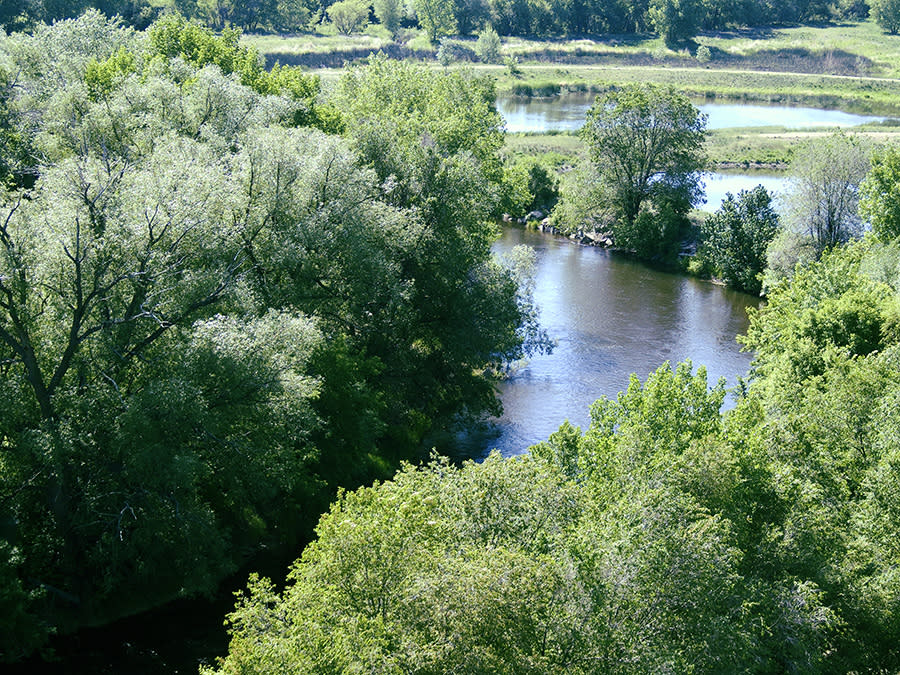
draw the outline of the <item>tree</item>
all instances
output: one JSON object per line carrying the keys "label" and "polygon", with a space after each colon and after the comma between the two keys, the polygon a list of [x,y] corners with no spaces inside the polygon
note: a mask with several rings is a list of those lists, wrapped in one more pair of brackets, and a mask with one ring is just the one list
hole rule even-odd
{"label": "tree", "polygon": [[873,230],[877,236],[886,241],[897,238],[900,234],[900,151],[895,147],[889,147],[875,153],[872,158],[872,168],[860,186],[859,212],[862,217],[870,222]]}
{"label": "tree", "polygon": [[772,206],[772,196],[761,185],[749,191],[741,191],[736,198],[729,192],[719,209],[701,225],[702,244],[698,254],[709,260],[728,284],[745,291],[757,294],[761,291],[761,275],[766,266],[766,255],[768,246],[777,233],[780,219]]}
{"label": "tree", "polygon": [[2,62],[18,74],[15,87],[5,87],[2,111],[36,174],[33,187],[0,190],[0,553],[1,659],[18,657],[55,628],[102,623],[184,594],[208,591],[261,546],[294,546],[341,484],[356,486],[387,475],[403,457],[415,456],[426,429],[436,421],[498,409],[491,367],[526,353],[536,323],[527,287],[517,285],[528,260],[513,269],[491,258],[492,213],[499,199],[501,131],[489,84],[457,74],[443,78],[409,66],[375,66],[359,79],[346,107],[347,139],[306,127],[319,82],[289,67],[265,72],[255,51],[240,47],[237,30],[218,35],[176,16],[163,19],[145,39],[92,11],[81,18],[1,40]]}
{"label": "tree", "polygon": [[729,425],[719,411],[725,394],[723,383],[710,390],[702,369],[694,376],[688,363],[673,370],[666,365],[641,384],[636,378],[616,401],[601,399],[591,409],[591,428],[583,435],[568,424],[529,454],[506,460],[492,454],[484,463],[452,467],[445,459],[417,469],[406,467],[390,481],[341,496],[319,523],[318,538],[293,566],[286,591],[277,594],[270,582],[254,577],[230,617],[231,646],[219,672],[321,672],[377,669],[392,672],[481,672],[590,673],[798,671],[817,672],[828,666],[839,618],[821,587],[792,564],[793,540],[772,534],[782,529],[820,545],[821,508],[812,523],[785,519],[813,506],[801,496],[781,496],[787,488],[766,465],[771,446],[755,446],[751,437],[761,425],[752,405]]}
{"label": "tree", "polygon": [[578,516],[578,495],[545,463],[529,459],[507,461],[494,454],[481,465],[469,462],[460,470],[441,460],[421,469],[405,468],[392,481],[344,495],[319,522],[317,541],[308,547],[290,575],[290,586],[283,595],[276,595],[268,581],[255,579],[229,619],[233,641],[222,672],[318,672],[376,668],[390,672],[513,672],[524,667],[533,672],[584,672],[600,640],[592,641],[597,626],[590,620],[591,596],[587,586],[572,577],[578,573],[561,542]]}
{"label": "tree", "polygon": [[870,11],[872,16],[878,24],[887,32],[892,35],[897,34],[900,29],[900,2],[897,0],[871,0],[870,5]]}
{"label": "tree", "polygon": [[[234,188],[225,166],[206,145],[182,137],[159,142],[146,157],[125,162],[111,155],[74,157],[46,170],[27,200],[16,194],[6,196],[0,211],[0,359],[3,363],[4,398],[15,393],[16,406],[2,406],[2,467],[0,494],[11,510],[23,548],[22,576],[51,586],[71,604],[49,613],[51,623],[103,621],[185,592],[208,591],[273,524],[275,495],[287,515],[302,499],[310,449],[305,437],[314,422],[308,403],[316,388],[305,367],[318,341],[318,332],[307,319],[284,313],[230,320],[213,314],[234,299],[233,288],[246,268],[238,232],[228,226]],[[30,452],[35,443],[45,448],[39,455]]]}
{"label": "tree", "polygon": [[582,133],[597,171],[601,189],[617,220],[614,232],[617,246],[633,249],[646,257],[672,255],[686,212],[701,199],[700,169],[703,161],[702,150],[706,119],[684,96],[669,88],[646,84],[630,85],[599,98],[588,112]]}
{"label": "tree", "polygon": [[454,13],[460,35],[469,35],[476,31],[476,29],[489,25],[490,12],[488,4],[488,0],[454,0],[455,7]]}
{"label": "tree", "polygon": [[326,12],[339,33],[349,35],[362,29],[365,25],[368,19],[369,7],[364,0],[340,0],[329,6]]}
{"label": "tree", "polygon": [[696,35],[700,27],[703,17],[703,4],[697,0],[651,0],[649,7],[648,14],[652,27],[663,39],[667,46],[674,47]]}
{"label": "tree", "polygon": [[453,0],[413,0],[413,4],[419,24],[426,33],[431,43],[436,43],[439,37],[453,34],[457,28]]}
{"label": "tree", "polygon": [[374,0],[373,5],[374,14],[380,23],[393,35],[398,31],[403,13],[403,6],[400,0]]}
{"label": "tree", "polygon": [[769,386],[790,398],[798,385],[821,375],[831,359],[832,352],[858,357],[885,350],[896,338],[890,306],[893,291],[889,285],[864,273],[861,261],[867,254],[867,239],[850,245],[829,250],[818,260],[799,268],[790,283],[780,285],[771,292],[764,310],[750,312],[751,320],[746,336],[739,336],[739,341],[755,352],[754,377],[769,381]]}
{"label": "tree", "polygon": [[861,233],[862,222],[858,214],[859,187],[869,170],[871,150],[867,142],[855,136],[838,132],[828,137],[811,141],[797,152],[791,162],[790,173],[793,180],[786,198],[789,207],[788,220],[791,227],[811,238],[818,252],[845,242]]}
{"label": "tree", "polygon": [[295,32],[299,31],[305,27],[309,21],[313,10],[316,5],[308,0],[278,0],[276,11],[272,24],[273,30],[288,32]]}
{"label": "tree", "polygon": [[[470,412],[498,409],[490,372],[482,369],[486,363],[497,365],[548,345],[542,340],[524,342],[509,320],[519,314],[512,274],[490,258],[490,245],[497,233],[492,219],[498,216],[504,170],[498,153],[502,144],[501,119],[493,105],[494,95],[491,83],[459,72],[437,72],[380,57],[365,67],[347,70],[334,93],[333,105],[344,111],[348,133],[364,162],[384,185],[386,202],[414,214],[408,223],[411,232],[397,240],[411,242],[392,257],[402,270],[409,311],[379,334],[368,335],[370,352],[383,360],[396,415],[414,417],[418,426],[458,413],[462,404]],[[410,350],[397,350],[397,344],[412,345]]]}
{"label": "tree", "polygon": [[499,36],[492,26],[487,25],[479,32],[475,47],[475,53],[481,61],[488,63],[498,63],[500,58],[501,41]]}

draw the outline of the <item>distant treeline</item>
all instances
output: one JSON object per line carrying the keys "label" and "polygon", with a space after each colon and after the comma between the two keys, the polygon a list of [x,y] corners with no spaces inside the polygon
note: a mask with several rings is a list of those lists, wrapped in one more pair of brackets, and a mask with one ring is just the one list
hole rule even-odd
{"label": "distant treeline", "polygon": [[[869,16],[870,4],[864,0],[691,0],[549,0],[542,2],[527,0],[376,0],[370,5],[363,0],[342,0],[341,6],[352,4],[367,9],[371,22],[385,24],[393,34],[401,26],[421,26],[432,36],[447,34],[470,35],[490,24],[501,35],[555,36],[604,33],[630,34],[654,31],[677,40],[692,36],[698,30],[721,30],[726,28],[858,19]],[[135,28],[144,29],[164,11],[173,9],[216,30],[231,24],[247,31],[304,31],[331,19],[341,33],[337,12],[327,12],[336,3],[331,0],[257,0],[249,2],[234,0],[71,0],[7,0],[0,6],[0,23],[8,31],[24,29],[35,23],[76,17],[89,8],[96,8],[109,16],[118,15]]]}

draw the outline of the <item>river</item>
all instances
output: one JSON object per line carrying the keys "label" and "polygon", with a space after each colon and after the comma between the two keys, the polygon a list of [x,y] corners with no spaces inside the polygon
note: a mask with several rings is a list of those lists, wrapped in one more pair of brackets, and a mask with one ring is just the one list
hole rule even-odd
{"label": "river", "polygon": [[788,188],[790,179],[784,176],[756,173],[751,174],[729,173],[705,173],[703,179],[705,190],[705,202],[698,207],[701,211],[713,212],[719,209],[728,192],[736,196],[743,190],[750,190],[761,184],[771,194],[775,196],[774,203],[776,210],[781,211],[783,206],[782,199]]}
{"label": "river", "polygon": [[520,243],[532,247],[537,255],[535,299],[541,309],[540,322],[558,343],[552,354],[536,356],[501,384],[500,393],[505,413],[488,429],[462,439],[466,452],[482,457],[494,447],[507,456],[521,453],[531,445],[548,437],[565,419],[585,429],[589,421],[589,405],[602,395],[613,397],[628,386],[631,372],[643,379],[667,360],[673,364],[690,358],[695,366],[706,365],[710,384],[724,376],[731,387],[750,367],[750,355],[741,351],[735,336],[747,330],[747,307],[758,306],[760,299],[686,276],[657,271],[599,248],[580,246],[564,238],[516,228],[506,228],[493,250],[501,256]]}
{"label": "river", "polygon": [[[794,106],[696,101],[695,105],[708,117],[707,128],[711,130],[718,129],[774,126],[792,129],[819,127],[847,127],[885,120],[884,117],[860,115],[839,111]],[[498,98],[496,105],[506,124],[506,131],[513,133],[523,132],[544,133],[551,131],[575,131],[583,126],[586,112],[594,102],[596,95],[587,93],[570,93],[550,98],[525,98],[509,96]]]}

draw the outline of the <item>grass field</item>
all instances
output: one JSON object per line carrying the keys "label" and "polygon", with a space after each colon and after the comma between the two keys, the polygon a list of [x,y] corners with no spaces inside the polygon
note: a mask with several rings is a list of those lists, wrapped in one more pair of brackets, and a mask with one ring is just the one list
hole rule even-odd
{"label": "grass field", "polygon": [[[702,34],[696,38],[692,47],[674,51],[666,48],[661,39],[653,35],[606,35],[573,39],[530,40],[518,37],[503,38],[502,56],[516,56],[523,62],[553,62],[585,65],[616,62],[622,65],[646,65],[654,62],[671,67],[696,62],[692,54],[697,45],[707,45],[712,55],[709,67],[887,77],[900,77],[900,37],[887,35],[872,21],[818,27],[758,28]],[[429,45],[423,36],[408,31],[393,42],[387,33],[374,26],[366,34],[347,36],[313,34],[287,35],[248,35],[243,39],[269,58],[291,59],[314,55],[343,53],[350,60],[360,52],[404,46],[425,56],[433,56],[436,45]],[[462,55],[474,59],[474,37],[449,40]]]}

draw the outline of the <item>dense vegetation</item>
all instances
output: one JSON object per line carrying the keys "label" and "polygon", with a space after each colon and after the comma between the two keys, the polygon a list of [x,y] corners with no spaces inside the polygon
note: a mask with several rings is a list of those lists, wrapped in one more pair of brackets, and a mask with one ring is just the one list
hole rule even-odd
{"label": "dense vegetation", "polygon": [[18,659],[55,630],[100,623],[179,595],[207,591],[261,546],[297,546],[340,486],[354,487],[391,474],[401,458],[413,458],[429,428],[498,409],[492,374],[499,365],[544,345],[522,275],[529,260],[503,266],[490,256],[494,216],[511,193],[528,202],[527,185],[509,186],[498,157],[502,136],[490,86],[480,80],[387,62],[348,72],[328,102],[320,94],[318,80],[286,67],[265,71],[256,53],[239,45],[234,31],[219,35],[171,16],[139,34],[90,11],[79,18],[0,39],[3,189],[0,203],[0,659]]}
{"label": "dense vegetation", "polygon": [[704,164],[703,145],[706,120],[686,97],[673,89],[644,84],[627,86],[598,98],[588,112],[581,134],[587,144],[590,161],[579,167],[579,172],[563,194],[565,199],[554,214],[554,220],[569,229],[587,227],[608,230],[616,246],[645,259],[673,260],[688,227],[687,213],[702,197],[700,171]]}
{"label": "dense vegetation", "polygon": [[744,343],[758,355],[734,409],[722,414],[723,383],[709,389],[703,369],[664,366],[643,383],[636,379],[616,400],[601,399],[592,406],[590,427],[584,432],[567,424],[524,457],[453,467],[439,460],[422,468],[406,467],[390,481],[341,496],[319,523],[318,537],[292,569],[287,590],[278,595],[268,581],[254,578],[230,619],[233,643],[218,672],[493,672],[574,673],[719,672],[800,673],[893,672],[900,666],[897,571],[900,535],[898,452],[900,245],[868,238],[798,270],[793,280],[772,289],[768,305],[754,315]]}
{"label": "dense vegetation", "polygon": [[[685,364],[661,370],[613,400],[598,400],[585,433],[567,424],[524,458],[453,466],[440,459],[385,480],[403,460],[414,460],[428,430],[498,411],[493,375],[504,363],[548,346],[529,294],[527,252],[501,264],[488,253],[500,214],[553,208],[558,196],[554,170],[533,161],[502,163],[502,127],[490,82],[459,71],[431,70],[381,58],[343,72],[326,92],[318,79],[289,66],[269,69],[227,24],[287,30],[326,17],[350,30],[369,19],[367,4],[200,2],[177,5],[222,32],[156,10],[141,1],[101,7],[149,30],[141,33],[96,13],[0,38],[0,660],[14,660],[43,644],[50,633],[103,622],[176,597],[206,591],[262,547],[297,547],[337,493],[283,593],[256,577],[230,618],[232,645],[221,672],[801,672],[896,671],[900,666],[897,370],[900,335],[897,151],[872,147],[841,134],[809,143],[794,154],[795,208],[782,224],[763,189],[732,196],[701,228],[700,258],[711,275],[770,298],[744,339],[758,357],[732,411],[720,413],[725,391]],[[595,216],[628,250],[659,261],[677,256],[697,194],[704,119],[673,89],[626,84],[597,102],[584,135],[591,161],[565,186],[559,212],[581,225]],[[505,33],[558,34],[591,30],[657,30],[671,43],[698,28],[746,23],[742,9],[774,22],[861,13],[863,5],[722,5],[654,0],[645,6],[423,2],[412,7],[430,37],[492,24]],[[19,28],[84,7],[47,1],[4,4],[0,20]],[[412,19],[403,6],[384,0],[372,7],[381,24],[397,30]],[[499,59],[499,36],[484,29],[479,48],[486,62]]]}
{"label": "dense vegetation", "polygon": [[[301,0],[132,0],[7,0],[0,11],[0,25],[10,30],[25,28],[37,21],[49,22],[74,17],[89,8],[96,8],[109,16],[118,15],[137,28],[144,28],[170,8],[219,30],[231,24],[250,31],[263,30],[297,32],[326,24],[337,33],[348,34],[362,30],[372,17],[382,29],[395,36],[403,26],[419,26],[432,42],[446,35],[472,35],[489,27],[503,35],[553,36],[595,34],[634,34],[653,31],[662,37],[667,45],[679,45],[703,30],[721,30],[735,27],[802,23],[866,18],[871,6],[864,0],[799,0],[790,2],[711,0],[550,0],[541,3],[528,0]],[[897,32],[896,1],[878,0],[871,3],[873,14],[886,31]]]}

